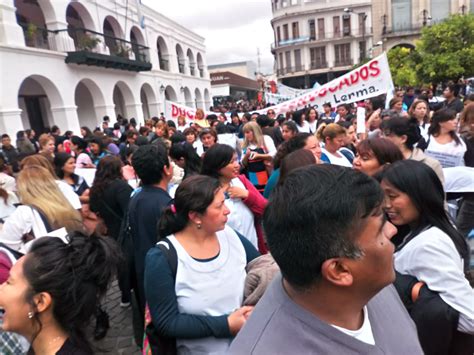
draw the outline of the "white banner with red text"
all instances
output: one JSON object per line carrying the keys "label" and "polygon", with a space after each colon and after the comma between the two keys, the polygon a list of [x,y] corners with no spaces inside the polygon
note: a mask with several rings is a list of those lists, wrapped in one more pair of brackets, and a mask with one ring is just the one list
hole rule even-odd
{"label": "white banner with red text", "polygon": [[[263,114],[272,109],[277,115],[311,106],[321,112],[323,103],[330,103],[333,107],[343,104],[347,104],[363,100],[383,94],[386,94],[393,89],[392,79],[386,53],[383,54],[373,59],[367,63],[329,82],[298,97],[254,112]],[[178,116],[184,116],[188,120],[193,120],[196,109],[187,107],[170,101],[165,101],[165,117],[176,121]],[[206,114],[216,114],[213,112],[206,112]]]}

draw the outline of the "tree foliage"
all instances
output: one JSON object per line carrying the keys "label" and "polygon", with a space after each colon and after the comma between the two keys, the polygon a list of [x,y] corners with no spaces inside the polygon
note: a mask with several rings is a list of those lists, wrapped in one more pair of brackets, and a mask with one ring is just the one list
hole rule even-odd
{"label": "tree foliage", "polygon": [[416,50],[400,47],[395,47],[388,52],[388,58],[393,79],[395,86],[409,86],[432,83],[434,84],[451,80],[456,81],[463,76],[468,77],[474,75],[474,14],[470,13],[465,15],[453,15],[443,22],[429,26],[423,28],[420,39],[416,43]]}
{"label": "tree foliage", "polygon": [[415,68],[416,64],[414,61],[415,54],[413,49],[404,47],[395,47],[388,52],[388,59],[393,82],[395,86],[414,86],[417,84],[417,80]]}
{"label": "tree foliage", "polygon": [[424,28],[420,39],[416,44],[416,50],[418,54],[419,60],[416,65],[416,70],[418,78],[424,82],[436,83],[443,82],[450,80],[457,80],[463,76],[471,76],[474,72],[474,14],[470,13],[465,15],[454,15],[440,23]]}

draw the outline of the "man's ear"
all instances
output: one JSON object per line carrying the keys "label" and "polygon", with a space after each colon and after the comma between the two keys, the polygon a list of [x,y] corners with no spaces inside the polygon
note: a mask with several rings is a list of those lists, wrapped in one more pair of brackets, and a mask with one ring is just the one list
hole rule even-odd
{"label": "man's ear", "polygon": [[328,282],[340,287],[348,287],[352,286],[354,279],[350,269],[343,258],[332,258],[324,261],[321,267],[321,274],[324,279]]}

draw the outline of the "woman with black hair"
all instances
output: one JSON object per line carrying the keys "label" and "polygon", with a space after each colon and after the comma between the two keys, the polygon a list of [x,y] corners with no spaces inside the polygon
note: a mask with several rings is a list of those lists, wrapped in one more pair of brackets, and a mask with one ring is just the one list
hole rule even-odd
{"label": "woman with black hair", "polygon": [[170,158],[174,161],[176,165],[183,169],[184,169],[184,173],[183,180],[191,176],[199,174],[201,170],[202,161],[191,144],[187,142],[180,142],[172,145],[169,151]]}
{"label": "woman with black hair", "polygon": [[237,156],[236,151],[227,145],[221,144],[216,144],[207,151],[203,159],[201,174],[217,178],[225,189],[226,197],[225,203],[230,212],[228,219],[228,225],[235,230],[247,238],[260,252],[265,253],[267,252],[260,221],[267,202],[258,191],[246,176],[240,174],[240,165]]}
{"label": "woman with black hair", "polygon": [[[253,308],[248,306],[241,307],[243,299],[247,264],[259,254],[248,240],[240,236],[226,224],[229,211],[225,203],[225,190],[217,179],[206,176],[197,175],[184,180],[177,189],[174,203],[163,211],[158,228],[161,241],[147,253],[145,261],[145,293],[154,327],[159,336],[172,339],[178,354],[226,354],[232,339],[242,327]],[[171,253],[173,253],[176,266],[174,271],[170,265]]]}
{"label": "woman with black hair", "polygon": [[424,154],[423,150],[415,146],[422,138],[421,130],[417,118],[406,119],[401,117],[395,117],[382,122],[382,130],[385,138],[390,140],[398,146],[404,157],[404,159],[410,159],[422,162],[433,169],[442,183],[444,183],[444,176],[442,167],[439,161]]}
{"label": "woman with black hair", "polygon": [[456,112],[448,109],[442,109],[435,112],[432,118],[432,122],[428,130],[429,137],[426,144],[425,154],[439,161],[444,169],[445,168],[459,166],[464,166],[464,156],[467,150],[466,144],[457,133],[458,123]]}
{"label": "woman with black hair", "polygon": [[88,144],[85,140],[77,136],[71,136],[71,149],[75,156],[76,160],[77,167],[82,168],[95,168],[95,166],[86,150],[87,150]]}
{"label": "woman with black hair", "polygon": [[308,122],[307,120],[306,122],[306,115],[305,110],[301,109],[303,110],[294,111],[292,120],[296,123],[297,128],[300,133],[311,133],[310,130],[310,126]]}
{"label": "woman with black hair", "polygon": [[69,185],[79,197],[81,203],[88,203],[89,199],[87,191],[89,187],[87,183],[83,177],[75,174],[75,170],[76,166],[75,158],[69,154],[64,152],[60,152],[55,155],[54,160],[55,171],[57,176],[63,181]]}
{"label": "woman with black hair", "polygon": [[[444,208],[444,192],[441,182],[433,170],[425,164],[412,160],[403,160],[390,165],[384,170],[381,184],[386,196],[384,209],[391,223],[397,226],[409,225],[410,231],[396,251],[394,257],[396,270],[399,274],[412,276],[424,284],[419,295],[423,296],[423,289],[437,293],[444,303],[442,307],[449,306],[448,311],[435,313],[438,309],[426,307],[423,317],[414,319],[417,326],[421,344],[427,354],[448,354],[451,345],[449,341],[456,338],[456,331],[474,335],[474,292],[463,272],[469,266],[469,255],[467,242],[451,222]],[[443,319],[453,308],[458,313],[454,326],[449,325],[442,330]],[[433,334],[430,330],[430,322],[441,325],[434,330],[439,334]],[[412,300],[419,296],[412,290]],[[436,341],[437,335],[441,336],[440,341]],[[424,305],[415,303],[414,307]],[[432,348],[436,343],[440,346]],[[464,353],[472,353],[473,349]],[[439,347],[444,346],[445,352]]]}
{"label": "woman with black hair", "polygon": [[281,128],[282,132],[281,132],[284,143],[285,142],[289,140],[298,134],[298,129],[296,124],[292,121],[286,121],[282,123]]}
{"label": "woman with black hair", "polygon": [[66,239],[54,237],[40,238],[34,242],[26,256],[18,260],[11,269],[8,280],[0,286],[0,307],[4,310],[2,330],[18,333],[26,337],[31,344],[30,353],[38,354],[79,355],[87,355],[95,353],[85,334],[86,329],[99,301],[105,294],[119,264],[119,252],[115,243],[110,239],[102,238],[94,235],[88,236],[78,232],[73,232]]}
{"label": "woman with black hair", "polygon": [[92,162],[97,167],[101,159],[108,155],[109,155],[107,151],[106,150],[103,138],[99,136],[94,136],[89,142],[90,151],[90,155]]}
{"label": "woman with black hair", "polygon": [[[107,228],[107,234],[115,240],[119,238],[121,224],[127,210],[132,190],[131,186],[123,179],[121,168],[122,164],[120,158],[112,156],[106,156],[99,163],[92,187],[90,190],[90,209],[102,218]],[[129,278],[128,267],[126,266],[119,271],[119,287],[122,293],[121,304],[122,307],[127,307],[130,302],[130,282]]]}
{"label": "woman with black hair", "polygon": [[318,118],[318,114],[317,110],[313,107],[309,107],[306,111],[305,115],[309,128],[309,133],[314,134],[315,134],[317,130]]}

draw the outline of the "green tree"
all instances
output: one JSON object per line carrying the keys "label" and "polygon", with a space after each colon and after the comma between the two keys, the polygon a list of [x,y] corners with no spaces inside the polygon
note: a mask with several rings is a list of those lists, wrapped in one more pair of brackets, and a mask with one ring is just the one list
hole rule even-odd
{"label": "green tree", "polygon": [[424,28],[420,39],[416,44],[417,58],[416,71],[418,79],[424,82],[436,84],[450,80],[457,80],[464,75],[466,77],[474,74],[474,14],[470,13],[466,15],[454,15],[440,23]]}
{"label": "green tree", "polygon": [[416,53],[414,49],[403,47],[395,47],[389,51],[387,55],[388,59],[393,82],[395,86],[414,86],[418,84],[416,73],[415,69],[416,65],[415,61]]}

